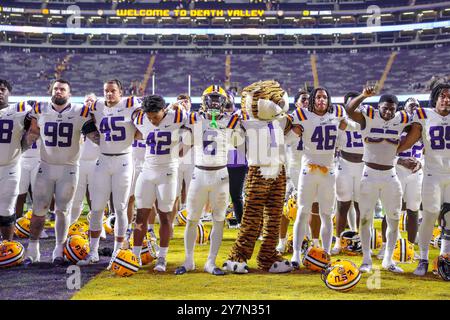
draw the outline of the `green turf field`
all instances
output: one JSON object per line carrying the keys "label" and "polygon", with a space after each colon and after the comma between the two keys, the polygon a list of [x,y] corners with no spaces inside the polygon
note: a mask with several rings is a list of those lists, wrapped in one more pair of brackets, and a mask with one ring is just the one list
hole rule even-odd
{"label": "green turf field", "polygon": [[[121,278],[108,271],[104,271],[79,290],[72,299],[108,299],[191,300],[203,300],[214,299],[235,301],[240,299],[269,300],[338,299],[381,299],[386,300],[409,299],[429,299],[433,300],[450,299],[449,283],[441,280],[430,272],[426,277],[421,279],[411,274],[417,263],[400,265],[406,272],[400,275],[381,270],[377,271],[370,275],[364,274],[360,282],[355,289],[347,293],[335,292],[327,288],[321,279],[320,274],[308,272],[305,268],[286,274],[272,274],[259,272],[256,268],[256,261],[253,257],[249,262],[251,273],[244,275],[238,275],[230,274],[222,277],[214,276],[203,272],[203,266],[207,257],[209,245],[196,246],[196,253],[197,271],[176,277],[173,273],[176,267],[182,264],[184,257],[183,236],[184,226],[176,226],[174,233],[174,238],[171,242],[168,255],[168,271],[164,274],[157,274],[153,272],[153,265],[145,266],[136,274],[129,278]],[[226,259],[231,246],[236,238],[237,230],[225,228],[224,240],[217,261],[221,265]],[[343,258],[353,261],[359,266],[361,261],[361,256],[354,257],[342,256],[332,256],[332,260]],[[438,255],[438,250],[433,248],[430,252],[430,262]],[[381,267],[381,262],[374,257],[374,268]],[[380,229],[379,219],[375,226]],[[256,249],[257,251],[260,243],[258,240]],[[208,228],[212,227],[207,223]]]}

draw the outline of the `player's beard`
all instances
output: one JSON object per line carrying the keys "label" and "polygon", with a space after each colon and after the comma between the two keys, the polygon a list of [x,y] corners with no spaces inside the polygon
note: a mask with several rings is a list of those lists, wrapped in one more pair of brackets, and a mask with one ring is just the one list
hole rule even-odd
{"label": "player's beard", "polygon": [[52,102],[56,105],[62,105],[66,104],[68,99],[66,98],[59,98],[55,96],[53,96],[51,100],[52,100]]}

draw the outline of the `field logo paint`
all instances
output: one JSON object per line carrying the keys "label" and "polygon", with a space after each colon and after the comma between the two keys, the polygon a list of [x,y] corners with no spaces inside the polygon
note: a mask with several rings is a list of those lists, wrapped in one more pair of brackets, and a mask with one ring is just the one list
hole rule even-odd
{"label": "field logo paint", "polygon": [[67,9],[67,11],[71,11],[74,13],[68,17],[67,20],[67,27],[70,28],[80,28],[81,26],[81,10],[79,6],[75,5],[70,5]]}
{"label": "field logo paint", "polygon": [[380,26],[381,24],[381,9],[379,6],[375,5],[370,5],[367,9],[367,13],[371,15],[370,16],[367,21],[367,27],[373,27]]}
{"label": "field logo paint", "polygon": [[372,269],[373,273],[373,274],[368,277],[366,284],[368,289],[371,290],[377,290],[381,289],[381,273],[380,268],[375,267]]}
{"label": "field logo paint", "polygon": [[71,275],[67,278],[66,285],[68,289],[69,290],[80,290],[81,286],[81,271],[79,266],[75,265],[72,265],[67,268],[66,273]]}

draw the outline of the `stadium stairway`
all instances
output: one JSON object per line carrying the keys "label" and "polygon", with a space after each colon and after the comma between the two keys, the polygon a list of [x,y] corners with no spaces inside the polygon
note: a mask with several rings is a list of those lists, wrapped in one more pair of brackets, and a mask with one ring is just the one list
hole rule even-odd
{"label": "stadium stairway", "polygon": [[396,57],[398,53],[399,52],[395,51],[393,52],[392,52],[385,67],[384,71],[378,83],[378,93],[379,91],[380,93],[384,86],[384,84],[392,67]]}
{"label": "stadium stairway", "polygon": [[314,83],[314,87],[318,87],[319,85],[319,81],[317,67],[317,57],[315,54],[311,54],[310,59],[312,72],[313,74]]}
{"label": "stadium stairway", "polygon": [[230,87],[231,77],[231,55],[227,54],[225,60],[225,84],[224,82],[225,88],[229,88]]}
{"label": "stadium stairway", "polygon": [[156,60],[156,55],[152,55],[150,58],[149,63],[146,70],[142,84],[142,91],[145,95],[148,82],[153,73],[155,60]]}

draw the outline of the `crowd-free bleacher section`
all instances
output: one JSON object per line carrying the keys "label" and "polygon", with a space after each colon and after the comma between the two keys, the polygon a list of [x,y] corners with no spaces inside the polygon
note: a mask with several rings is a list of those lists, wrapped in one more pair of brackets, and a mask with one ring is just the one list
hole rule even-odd
{"label": "crowd-free bleacher section", "polygon": [[[155,92],[167,96],[174,96],[188,91],[188,75],[191,75],[191,96],[200,96],[203,90],[212,83],[224,86],[226,79],[226,54],[203,54],[157,53],[155,58],[151,75],[155,77]],[[112,78],[119,78],[123,83],[126,90],[132,81],[142,81],[152,55],[143,53],[119,53],[115,54],[93,53],[75,53],[70,54],[70,59],[60,76],[71,81],[74,95],[80,96],[90,92],[102,95],[102,81]],[[289,54],[264,54],[254,53],[230,55],[231,66],[229,84],[240,89],[255,81],[265,79],[277,79],[291,96],[306,83],[312,85],[314,81],[311,65],[311,55],[305,52]],[[327,87],[334,96],[341,96],[350,90],[359,90],[369,81],[380,80],[392,51],[381,51],[361,51],[352,53],[316,52],[317,75],[320,85]],[[427,91],[426,86],[432,76],[449,76],[448,63],[448,46],[438,48],[416,49],[406,49],[399,51],[394,60],[385,82],[383,91],[397,94],[422,93]],[[14,84],[14,95],[45,95],[50,81],[55,78],[56,67],[61,63],[68,53],[42,52],[0,51],[1,77],[9,79]],[[146,93],[152,93],[152,78],[147,82]]]}

